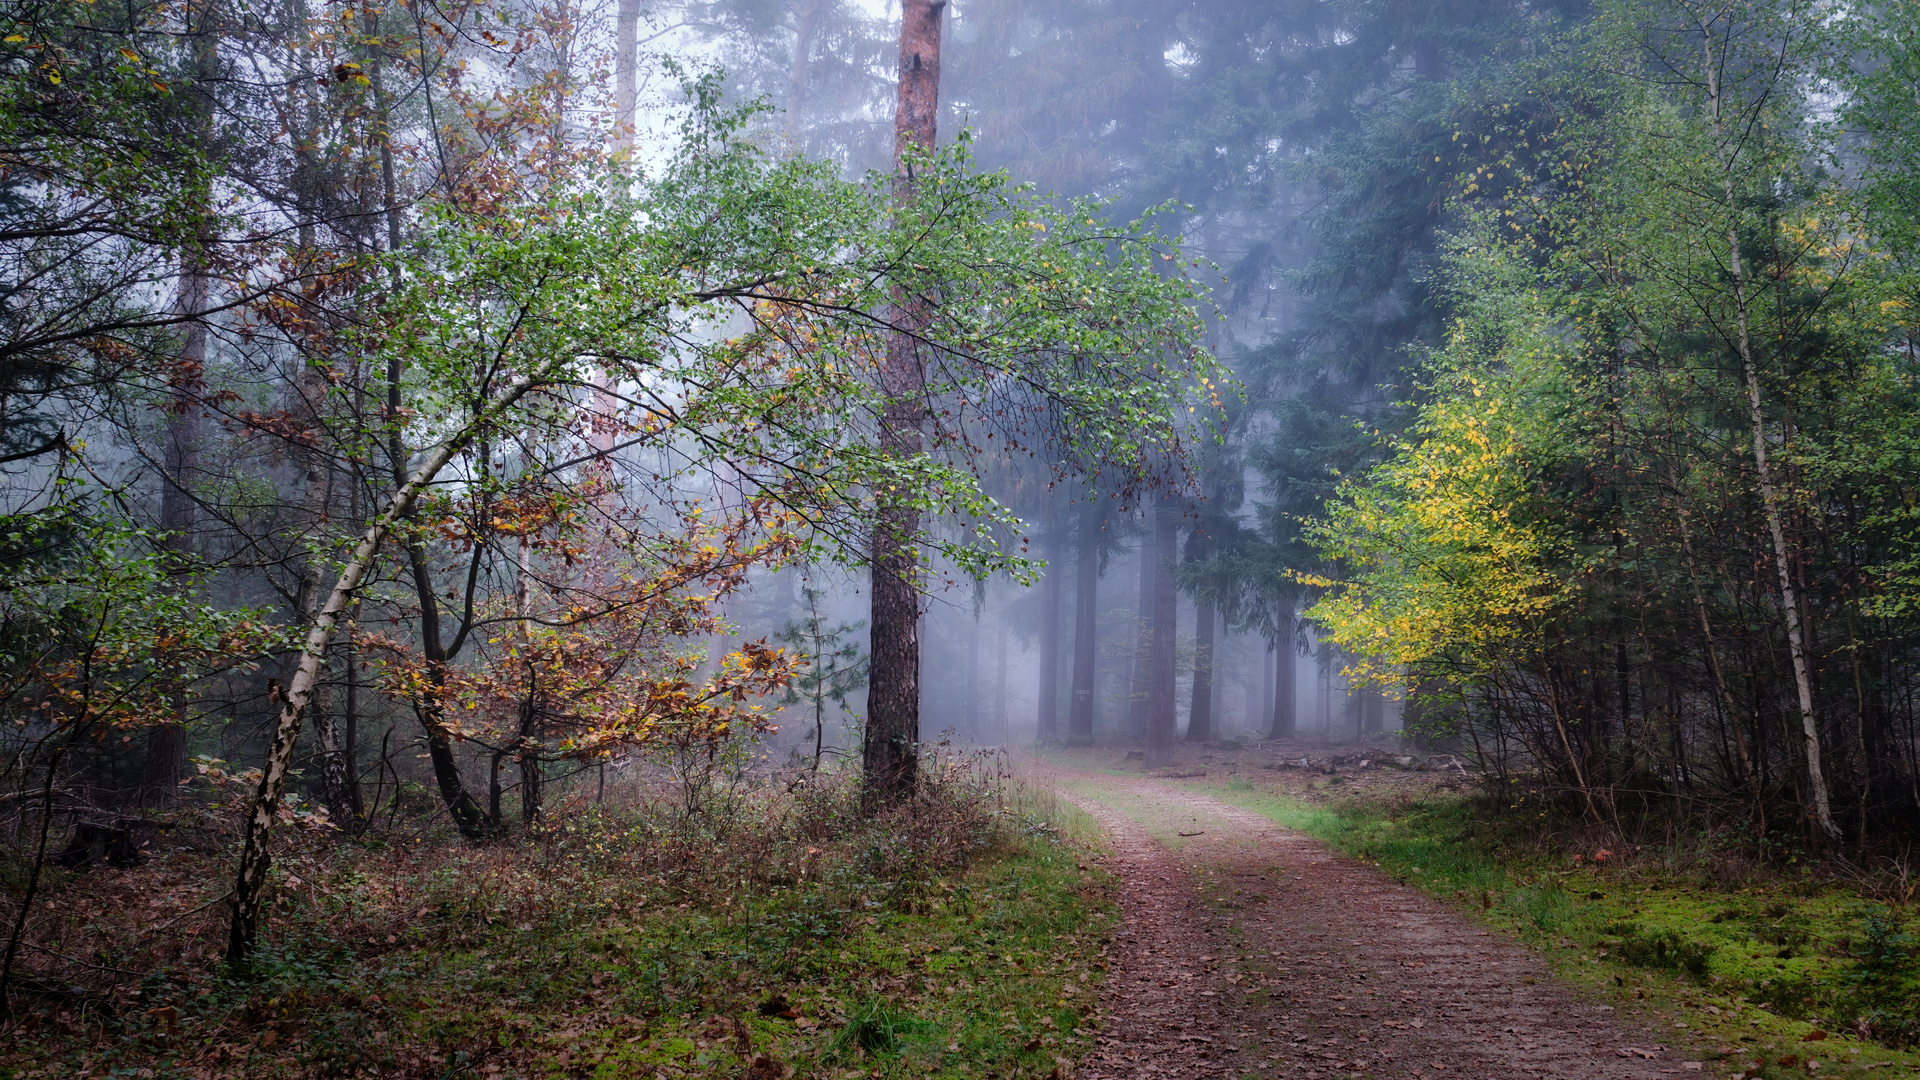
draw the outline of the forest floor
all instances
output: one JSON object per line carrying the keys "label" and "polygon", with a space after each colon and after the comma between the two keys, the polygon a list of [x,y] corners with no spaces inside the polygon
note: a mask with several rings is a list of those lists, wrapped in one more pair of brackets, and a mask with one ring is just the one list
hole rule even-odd
{"label": "forest floor", "polygon": [[[1599,890],[1540,866],[1475,866],[1484,888],[1456,889],[1462,862],[1476,861],[1458,845],[1382,842],[1389,819],[1425,802],[1458,805],[1463,776],[1451,766],[1403,767],[1397,746],[1384,740],[1359,747],[1313,743],[1181,748],[1179,763],[1151,774],[1117,748],[1059,752],[1036,767],[1036,777],[1093,817],[1106,830],[1124,921],[1114,938],[1097,1044],[1080,1066],[1084,1080],[1125,1077],[1648,1078],[1667,1076],[1920,1076],[1920,1059],[1756,1005],[1734,978],[1623,947],[1620,935],[1654,933],[1621,922],[1621,911],[1646,920],[1652,894],[1676,886],[1658,874],[1612,875]],[[1766,886],[1749,879],[1737,899],[1765,900]]]}
{"label": "forest floor", "polygon": [[[14,984],[23,1012],[0,1022],[0,1080],[321,1080],[327,1078],[434,1080],[992,1080],[1062,1074],[1092,1044],[1091,1015],[1113,911],[1111,878],[1090,863],[1099,831],[1078,812],[1024,786],[967,782],[951,757],[927,761],[931,790],[923,801],[873,820],[858,813],[856,774],[834,774],[787,794],[767,790],[707,826],[675,825],[637,796],[558,806],[542,834],[471,845],[448,833],[386,830],[355,841],[284,835],[268,945],[247,972],[228,971],[208,944],[222,940],[227,849],[218,843],[168,844],[134,866],[51,873],[34,912],[33,981]],[[423,792],[412,825],[438,823]]]}

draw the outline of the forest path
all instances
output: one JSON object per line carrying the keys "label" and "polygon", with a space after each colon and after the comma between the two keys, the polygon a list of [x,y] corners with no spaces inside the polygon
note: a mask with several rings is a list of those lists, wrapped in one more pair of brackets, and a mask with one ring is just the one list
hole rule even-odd
{"label": "forest path", "polygon": [[1336,856],[1318,842],[1254,813],[1160,780],[1046,767],[1038,777],[1100,822],[1112,841],[1108,868],[1119,878],[1124,921],[1115,934],[1102,1001],[1102,1034],[1078,1073],[1082,1078],[1337,1077],[1503,1080],[1523,1078],[1645,1078],[1707,1074],[1700,1063],[1677,1061],[1649,1035],[1562,985],[1535,954],[1362,863]]}

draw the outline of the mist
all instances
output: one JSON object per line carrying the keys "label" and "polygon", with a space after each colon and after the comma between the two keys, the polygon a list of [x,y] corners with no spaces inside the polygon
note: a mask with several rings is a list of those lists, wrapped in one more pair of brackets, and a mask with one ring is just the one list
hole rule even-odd
{"label": "mist", "polygon": [[[287,1075],[577,1075],[688,1059],[754,1080],[853,1068],[913,1075],[1065,1075],[1090,1054],[1109,949],[1141,1015],[1195,1014],[1147,999],[1190,982],[1167,957],[1286,959],[1284,934],[1327,913],[1348,942],[1408,929],[1353,921],[1350,900],[1414,882],[1473,918],[1719,989],[1888,1046],[1920,1039],[1920,974],[1903,943],[1920,794],[1920,160],[1913,0],[1844,5],[1682,0],[344,0],[22,0],[0,42],[0,873],[10,907],[0,974],[0,1076],[97,1067],[242,1073],[289,1044]],[[1184,912],[1181,814],[1198,861],[1248,895],[1312,877],[1255,958]],[[1144,1026],[1147,1054],[1238,1053],[1279,1037],[1282,972],[1247,967],[1208,992],[1248,1025],[1191,1043]],[[1648,883],[1779,892],[1657,927]],[[1871,916],[1800,911],[1788,877],[1816,871]],[[1102,884],[1098,832],[1154,873]],[[1122,913],[1160,912],[1146,935],[1108,933]]]}

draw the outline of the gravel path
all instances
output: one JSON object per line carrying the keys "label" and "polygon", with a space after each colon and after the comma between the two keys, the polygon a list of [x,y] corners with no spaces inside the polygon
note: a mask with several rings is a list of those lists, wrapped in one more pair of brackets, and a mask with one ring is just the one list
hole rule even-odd
{"label": "gravel path", "polygon": [[1158,780],[1055,771],[1051,777],[1064,797],[1094,816],[1110,834],[1114,853],[1108,866],[1121,881],[1124,922],[1113,943],[1100,1042],[1079,1069],[1082,1079],[1191,1077],[1556,1078],[1587,1080],[1709,1075],[1699,1063],[1678,1061],[1650,1035],[1558,983],[1537,956],[1365,864],[1335,856],[1317,842],[1253,813]]}

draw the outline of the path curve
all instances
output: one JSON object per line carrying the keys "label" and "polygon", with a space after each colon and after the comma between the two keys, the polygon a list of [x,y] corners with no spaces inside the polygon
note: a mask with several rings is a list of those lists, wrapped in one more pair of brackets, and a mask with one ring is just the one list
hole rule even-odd
{"label": "path curve", "polygon": [[1606,1080],[1709,1075],[1700,1062],[1679,1062],[1647,1032],[1563,986],[1534,954],[1363,863],[1335,856],[1319,843],[1254,813],[1158,780],[1048,770],[1060,795],[1096,818],[1112,839],[1109,869],[1119,878],[1124,922],[1115,934],[1101,1006],[1101,1036],[1077,1074],[1084,1080],[1222,1077],[1318,1077]]}

